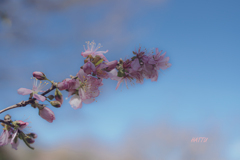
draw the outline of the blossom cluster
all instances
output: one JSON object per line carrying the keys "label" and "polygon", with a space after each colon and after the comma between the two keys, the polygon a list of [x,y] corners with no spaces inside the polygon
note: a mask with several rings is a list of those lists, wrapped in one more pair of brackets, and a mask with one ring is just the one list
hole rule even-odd
{"label": "blossom cluster", "polygon": [[[34,81],[32,89],[22,88],[18,89],[18,93],[21,95],[30,95],[29,102],[33,108],[38,108],[40,117],[51,123],[55,120],[54,112],[44,104],[40,104],[40,100],[42,102],[48,101],[54,108],[60,108],[63,103],[63,97],[61,91],[65,90],[71,98],[69,102],[73,109],[78,109],[82,107],[83,103],[88,104],[94,102],[96,97],[98,97],[100,93],[99,87],[103,86],[102,79],[109,79],[118,81],[116,88],[117,90],[121,83],[125,81],[127,88],[127,81],[131,82],[136,79],[136,83],[144,84],[144,79],[151,79],[151,81],[157,81],[158,77],[158,72],[160,69],[164,70],[170,67],[169,57],[165,57],[166,52],[161,55],[162,51],[159,51],[157,47],[154,54],[154,51],[141,50],[140,46],[138,50],[133,51],[134,56],[129,59],[109,61],[107,59],[103,54],[107,53],[109,51],[98,51],[102,44],[95,45],[97,44],[94,42],[87,42],[87,48],[83,47],[85,51],[80,54],[85,58],[83,65],[75,76],[71,76],[58,83],[49,80],[44,73],[39,71],[33,72]],[[17,136],[21,139],[31,148],[29,144],[33,143],[37,135],[33,133],[29,134],[25,134],[21,131],[29,124],[27,122],[19,121],[11,121],[11,120],[6,123],[1,123],[4,127],[2,135],[0,137],[0,146],[2,146],[11,143],[13,148],[17,150],[18,140]],[[43,81],[50,81],[52,85],[48,92],[43,90],[48,83]],[[54,95],[45,96],[47,93],[55,89]]]}
{"label": "blossom cluster", "polygon": [[29,123],[28,122],[24,122],[20,120],[14,121],[11,120],[11,116],[10,115],[6,115],[4,118],[5,121],[7,122],[11,122],[11,124],[15,127],[13,128],[5,123],[1,123],[4,128],[3,127],[3,131],[0,137],[0,146],[6,145],[10,143],[11,144],[13,149],[17,150],[17,148],[19,144],[19,139],[23,140],[26,144],[26,145],[32,149],[34,149],[28,144],[30,144],[34,143],[37,136],[35,133],[31,133],[25,134],[21,131],[25,128],[26,128]]}

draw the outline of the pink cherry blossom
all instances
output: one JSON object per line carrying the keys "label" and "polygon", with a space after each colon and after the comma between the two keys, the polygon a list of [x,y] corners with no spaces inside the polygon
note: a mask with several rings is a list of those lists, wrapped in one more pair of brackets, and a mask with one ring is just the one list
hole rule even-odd
{"label": "pink cherry blossom", "polygon": [[125,81],[126,85],[127,89],[128,88],[127,81],[130,81],[130,83],[133,79],[132,75],[131,77],[130,74],[126,73],[125,72],[125,76],[121,77],[118,77],[118,71],[115,69],[113,69],[113,70],[109,72],[109,75],[110,79],[118,81],[116,88],[116,90],[117,90],[122,82]]}
{"label": "pink cherry blossom", "polygon": [[86,74],[90,74],[92,73],[98,77],[99,78],[105,78],[105,79],[109,78],[108,73],[105,71],[103,70],[108,67],[108,65],[103,63],[100,64],[96,66],[91,62],[88,62],[83,65],[83,69]]}
{"label": "pink cherry blossom", "polygon": [[38,100],[43,101],[41,102],[45,101],[46,98],[43,96],[37,93],[39,92],[43,92],[42,89],[49,83],[44,82],[43,84],[41,80],[39,84],[38,85],[38,81],[35,77],[34,80],[34,81],[32,90],[24,88],[21,88],[17,90],[18,94],[23,95],[27,95],[33,93],[33,97],[37,99]]}
{"label": "pink cherry blossom", "polygon": [[169,57],[165,57],[164,59],[164,57],[166,53],[166,52],[161,55],[162,51],[161,49],[160,53],[157,47],[156,49],[156,55],[153,55],[149,56],[149,60],[148,63],[150,64],[154,64],[157,70],[161,69],[164,70],[172,66],[171,65],[170,63],[168,63],[169,59]]}
{"label": "pink cherry blossom", "polygon": [[90,61],[88,62],[83,65],[83,69],[86,74],[90,74],[96,70],[96,69],[95,65],[91,62]]}
{"label": "pink cherry blossom", "polygon": [[17,126],[16,130],[13,132],[11,142],[10,142],[12,146],[12,149],[13,147],[16,151],[19,144],[19,141],[18,136],[19,130],[24,130],[22,129],[26,128],[29,123],[27,122],[22,121],[20,120],[16,120],[18,121],[14,121],[13,123],[16,127]]}
{"label": "pink cherry blossom", "polygon": [[11,143],[13,149],[14,148],[16,151],[19,144],[18,135],[20,129],[20,131],[22,130],[29,124],[28,122],[24,122],[20,120],[17,121],[14,121],[12,124],[16,127],[14,131],[10,126],[5,126],[4,130],[1,135],[0,138],[0,146],[6,145],[10,143]]}
{"label": "pink cherry blossom", "polygon": [[70,100],[70,102],[69,102],[72,107],[72,108],[77,109],[82,107],[82,102],[87,103],[85,104],[91,103],[95,100],[94,98],[98,96],[100,93],[99,89],[98,88],[103,85],[102,80],[103,79],[100,79],[90,76],[85,73],[83,69],[80,69],[77,75],[79,79],[79,86],[77,94],[74,95]]}
{"label": "pink cherry blossom", "polygon": [[131,62],[131,69],[135,71],[137,71],[141,70],[141,66],[139,62],[139,60],[140,59],[136,58]]}
{"label": "pink cherry blossom", "polygon": [[47,107],[45,106],[42,107],[44,108],[40,108],[39,111],[39,115],[44,119],[51,123],[53,122],[54,119],[55,121],[55,116],[53,111]]}
{"label": "pink cherry blossom", "polygon": [[94,56],[99,55],[102,59],[103,57],[104,61],[108,61],[104,55],[102,55],[108,52],[108,50],[104,51],[97,51],[101,46],[100,42],[96,47],[96,43],[93,41],[90,43],[89,41],[85,43],[87,43],[87,49],[86,49],[84,44],[84,48],[85,52],[83,52],[80,54],[84,57],[88,57],[86,56],[91,55],[92,57],[96,57]]}

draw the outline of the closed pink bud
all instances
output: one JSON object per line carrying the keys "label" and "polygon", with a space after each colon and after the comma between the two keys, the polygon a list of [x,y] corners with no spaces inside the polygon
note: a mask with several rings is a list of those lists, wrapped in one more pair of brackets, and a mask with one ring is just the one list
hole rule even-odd
{"label": "closed pink bud", "polygon": [[37,134],[33,133],[28,133],[30,134],[25,134],[28,136],[34,139],[36,139],[38,137]]}
{"label": "closed pink bud", "polygon": [[18,126],[21,131],[23,129],[26,128],[29,123],[28,122],[24,122],[20,120],[16,121],[15,121],[12,123],[16,125],[14,126]]}
{"label": "closed pink bud", "polygon": [[45,107],[42,107],[42,109],[39,109],[39,115],[44,119],[51,123],[53,122],[54,119],[55,121],[55,117],[54,112],[47,107],[43,106]]}
{"label": "closed pink bud", "polygon": [[113,69],[115,68],[118,63],[118,62],[119,61],[115,60],[107,63],[105,64],[109,66],[105,69],[105,70],[109,72]]}
{"label": "closed pink bud", "polygon": [[29,144],[33,144],[35,141],[33,138],[26,136],[25,139]]}
{"label": "closed pink bud", "polygon": [[35,71],[34,73],[33,71],[33,77],[34,77],[39,80],[46,80],[47,79],[44,73],[42,72]]}

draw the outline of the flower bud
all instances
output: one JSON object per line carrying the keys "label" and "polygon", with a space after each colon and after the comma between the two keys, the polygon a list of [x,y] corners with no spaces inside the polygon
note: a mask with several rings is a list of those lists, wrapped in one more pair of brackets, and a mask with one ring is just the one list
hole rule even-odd
{"label": "flower bud", "polygon": [[107,66],[108,64],[108,66],[105,70],[109,72],[117,66],[118,62],[119,61],[116,60],[106,63]]}
{"label": "flower bud", "polygon": [[25,134],[28,136],[34,139],[36,139],[38,137],[37,134],[33,133],[28,133],[30,134]]}
{"label": "flower bud", "polygon": [[57,88],[55,91],[55,99],[61,103],[62,105],[63,101],[63,97],[61,93]]}
{"label": "flower bud", "polygon": [[4,121],[9,122],[11,121],[11,117],[8,113],[4,118]]}
{"label": "flower bud", "polygon": [[27,142],[27,143],[31,144],[35,142],[36,141],[32,138],[28,136],[27,136],[25,137],[24,137]]}
{"label": "flower bud", "polygon": [[53,95],[50,95],[49,94],[48,99],[53,100],[54,98],[54,96]]}
{"label": "flower bud", "polygon": [[61,107],[61,103],[58,101],[50,101],[50,103],[53,107],[60,108]]}
{"label": "flower bud", "polygon": [[44,73],[42,72],[35,71],[34,73],[33,71],[33,77],[34,77],[39,80],[46,80],[47,79]]}
{"label": "flower bud", "polygon": [[44,108],[43,106],[41,110],[39,107],[39,115],[44,119],[51,123],[53,122],[54,119],[55,121],[55,116],[53,111],[47,107],[45,105]]}
{"label": "flower bud", "polygon": [[13,124],[13,125],[21,130],[22,130],[28,126],[26,125],[30,124],[28,122],[24,122],[20,120],[18,120],[11,123]]}

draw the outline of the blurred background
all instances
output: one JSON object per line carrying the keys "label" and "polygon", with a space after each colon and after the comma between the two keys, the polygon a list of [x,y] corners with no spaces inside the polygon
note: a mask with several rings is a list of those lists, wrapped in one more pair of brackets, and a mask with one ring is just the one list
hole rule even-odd
{"label": "blurred background", "polygon": [[[96,103],[84,104],[82,108],[77,110],[71,109],[68,98],[59,109],[49,106],[55,113],[56,119],[53,123],[49,123],[40,117],[37,110],[29,106],[7,111],[0,116],[0,120],[7,114],[11,115],[13,120],[23,120],[31,123],[25,132],[34,132],[39,135],[34,144],[35,150],[29,150],[22,141],[16,151],[9,145],[0,148],[0,160],[24,160],[28,159],[41,160],[60,160],[69,159],[92,160],[240,160],[240,130],[239,126],[240,118],[240,77],[239,73],[240,27],[240,1],[234,0],[203,0],[199,1],[185,0],[118,0],[114,1],[108,0],[0,0],[0,110],[29,98],[16,94],[19,88],[32,88],[32,71],[40,71],[45,73],[49,79],[59,82],[71,75],[75,75],[83,64],[84,57],[80,56],[86,41],[93,41],[103,44],[101,50],[110,50],[105,56],[109,61],[130,58],[134,49],[140,46],[149,50],[157,47],[161,50],[166,51],[170,59],[171,67],[164,71],[160,72],[158,82],[145,80],[143,84],[136,84],[128,89],[122,84],[116,92],[117,81],[105,80]],[[204,143],[190,142],[193,137],[205,137],[209,139]],[[65,98],[68,93],[64,92]]]}

